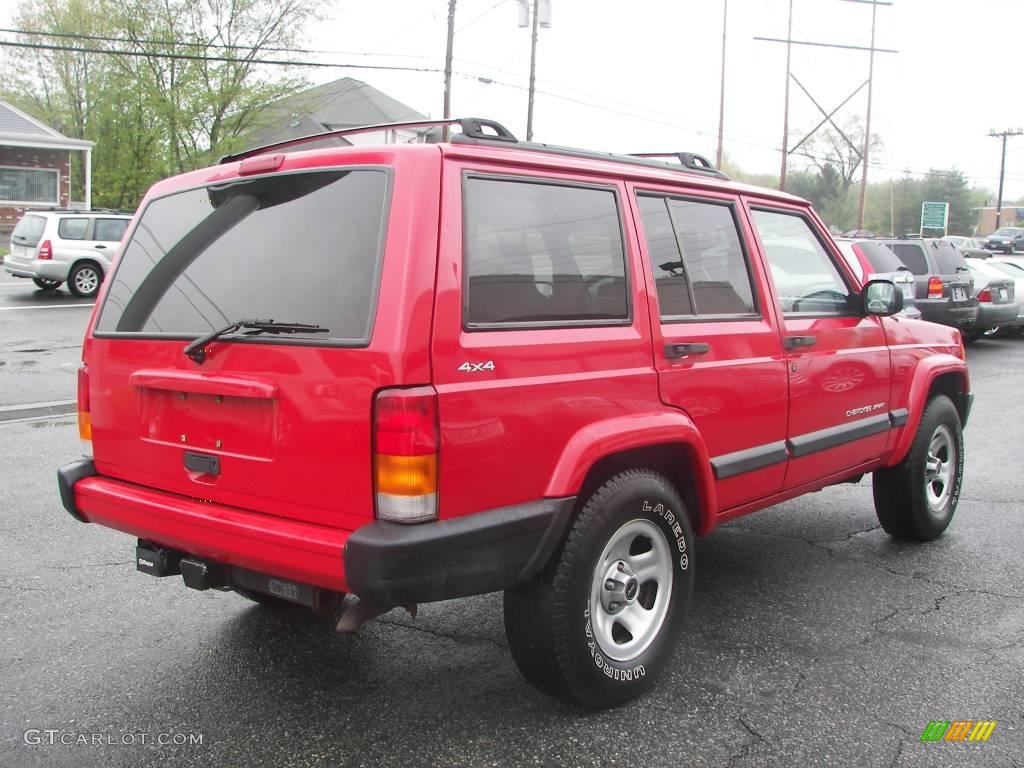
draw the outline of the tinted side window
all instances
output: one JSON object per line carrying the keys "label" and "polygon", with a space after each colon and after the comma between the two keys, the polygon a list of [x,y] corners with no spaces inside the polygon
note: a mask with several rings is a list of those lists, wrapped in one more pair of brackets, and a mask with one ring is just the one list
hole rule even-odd
{"label": "tinted side window", "polygon": [[119,242],[124,234],[127,227],[128,221],[120,219],[97,219],[95,223],[93,239],[97,241],[110,242]]}
{"label": "tinted side window", "polygon": [[556,324],[560,322],[626,320],[629,316],[622,231],[615,192],[610,190],[570,186],[546,182],[467,177],[464,184],[464,260],[466,272],[465,321],[469,326],[508,323]]}
{"label": "tinted side window", "polygon": [[698,314],[754,314],[755,310],[750,276],[731,207],[723,204],[674,199],[669,199],[669,208],[684,260]]}
{"label": "tinted side window", "polygon": [[639,195],[638,201],[642,216],[651,264],[657,286],[660,316],[666,318],[693,315],[748,315],[756,312],[749,272],[731,206],[726,204],[647,195]]}
{"label": "tinted side window", "polygon": [[81,240],[85,238],[89,222],[88,218],[82,217],[68,218],[60,218],[58,225],[58,236],[63,239],[72,240]]}
{"label": "tinted side window", "polygon": [[798,215],[754,209],[753,215],[769,265],[781,308],[788,313],[831,314],[845,314],[848,310],[849,291],[831,259],[806,221]]}
{"label": "tinted side window", "polygon": [[878,243],[870,242],[860,242],[857,245],[865,256],[876,273],[886,273],[893,272],[899,269],[902,265],[898,257],[886,246]]}
{"label": "tinted side window", "polygon": [[669,317],[693,315],[694,311],[689,282],[673,228],[667,198],[642,195],[638,199],[652,270],[655,277],[659,309],[662,318]]}
{"label": "tinted side window", "polygon": [[935,241],[931,244],[934,245],[933,252],[937,268],[940,274],[955,274],[959,267],[966,266],[963,255],[956,248],[949,244],[943,242]]}
{"label": "tinted side window", "polygon": [[931,272],[920,245],[910,244],[894,243],[889,246],[896,254],[903,263],[916,275],[927,275]]}

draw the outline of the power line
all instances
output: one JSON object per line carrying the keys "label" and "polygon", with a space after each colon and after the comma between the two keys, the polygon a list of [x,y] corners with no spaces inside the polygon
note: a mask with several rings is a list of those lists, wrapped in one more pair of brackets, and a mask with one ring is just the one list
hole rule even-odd
{"label": "power line", "polygon": [[52,44],[30,43],[19,43],[7,41],[0,41],[0,47],[8,47],[71,52],[76,53],[91,53],[131,57],[210,62],[243,63],[284,66],[328,68],[359,69],[440,73],[442,69],[434,67],[407,67],[403,66],[318,62],[294,60],[283,60],[243,57],[209,56],[175,53],[164,53],[70,46]]}
{"label": "power line", "polygon": [[[30,36],[107,42],[130,43],[140,45],[161,45],[187,48],[241,50],[252,50],[253,46],[226,43],[177,41],[167,40],[95,35],[19,29],[13,28],[0,28],[0,32]],[[286,47],[260,46],[261,51],[312,54],[368,56],[395,58],[441,59],[439,56],[351,51],[320,49],[310,49],[295,47]]]}

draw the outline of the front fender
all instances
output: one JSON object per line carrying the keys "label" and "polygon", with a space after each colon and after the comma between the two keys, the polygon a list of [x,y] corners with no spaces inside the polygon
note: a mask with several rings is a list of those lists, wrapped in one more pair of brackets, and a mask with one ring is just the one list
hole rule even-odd
{"label": "front fender", "polygon": [[955,374],[959,394],[967,398],[970,390],[968,373],[966,365],[961,359],[949,354],[937,354],[920,360],[915,368],[907,399],[908,419],[898,434],[895,446],[886,464],[888,466],[894,466],[903,460],[909,451],[917,431],[933,385],[937,378],[945,374]]}
{"label": "front fender", "polygon": [[690,459],[690,466],[695,483],[699,522],[697,533],[704,536],[714,527],[717,505],[713,475],[704,440],[694,424],[685,414],[677,411],[665,411],[616,417],[589,424],[578,431],[569,439],[555,467],[545,493],[545,497],[556,498],[577,495],[590,469],[600,460],[625,451],[657,445],[680,445],[687,449]]}

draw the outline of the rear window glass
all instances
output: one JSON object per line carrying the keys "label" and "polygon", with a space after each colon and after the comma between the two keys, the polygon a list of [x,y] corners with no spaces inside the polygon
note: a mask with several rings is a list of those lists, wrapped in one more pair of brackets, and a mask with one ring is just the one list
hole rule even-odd
{"label": "rear window glass", "polygon": [[81,240],[85,238],[89,223],[88,219],[83,217],[71,218],[66,218],[59,219],[58,228],[58,235],[61,239],[72,240]]}
{"label": "rear window glass", "polygon": [[922,246],[915,244],[908,244],[896,243],[889,246],[903,263],[916,275],[929,275],[930,269],[922,251]]}
{"label": "rear window glass", "polygon": [[609,190],[541,182],[469,177],[464,183],[465,227],[464,255],[467,277],[465,319],[469,326],[509,323],[546,324],[572,322],[623,320],[629,317],[622,232],[615,193]]}
{"label": "rear window glass", "polygon": [[958,269],[966,266],[963,255],[959,250],[948,243],[937,241],[933,241],[933,252],[939,274],[947,275],[956,273]]}
{"label": "rear window glass", "polygon": [[46,218],[41,216],[25,215],[18,223],[15,227],[12,233],[12,241],[20,245],[31,246],[37,245],[43,234],[46,223]]}
{"label": "rear window glass", "polygon": [[281,322],[316,323],[331,330],[313,338],[363,344],[369,339],[375,309],[379,267],[386,219],[388,176],[383,170],[362,169],[277,175],[227,183],[175,193],[152,201],[144,211],[114,275],[96,329],[100,333],[135,333],[198,336],[242,319],[271,319]]}
{"label": "rear window glass", "polygon": [[869,242],[858,242],[857,246],[867,259],[875,273],[887,273],[896,271],[903,266],[898,257],[887,247],[879,243]]}
{"label": "rear window glass", "polygon": [[119,242],[124,234],[127,227],[128,221],[120,219],[97,219],[95,223],[94,234],[93,239],[97,241],[110,242]]}

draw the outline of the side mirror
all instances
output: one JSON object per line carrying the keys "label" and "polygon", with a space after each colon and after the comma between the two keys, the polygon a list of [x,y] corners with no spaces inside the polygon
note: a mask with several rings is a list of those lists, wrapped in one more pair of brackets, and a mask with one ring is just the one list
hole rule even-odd
{"label": "side mirror", "polygon": [[886,316],[894,315],[903,309],[903,294],[894,283],[888,280],[871,280],[864,287],[861,293],[863,311],[865,315]]}

